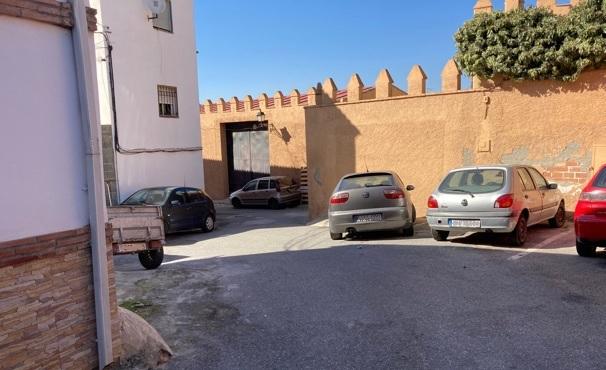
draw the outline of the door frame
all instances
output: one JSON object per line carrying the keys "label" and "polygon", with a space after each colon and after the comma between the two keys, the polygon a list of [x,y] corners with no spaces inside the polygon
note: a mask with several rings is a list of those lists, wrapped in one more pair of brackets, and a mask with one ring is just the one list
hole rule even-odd
{"label": "door frame", "polygon": [[[235,171],[234,167],[233,144],[233,138],[232,133],[237,132],[267,132],[269,136],[268,124],[260,124],[255,121],[247,121],[249,122],[225,123],[224,125],[226,144],[227,172],[227,184],[229,193],[240,189],[237,184],[234,183],[233,174]],[[251,178],[246,183],[260,177],[268,176],[271,174],[259,174],[260,176],[255,177],[251,167],[250,175],[251,173]],[[268,154],[269,152],[269,140],[268,142]]]}

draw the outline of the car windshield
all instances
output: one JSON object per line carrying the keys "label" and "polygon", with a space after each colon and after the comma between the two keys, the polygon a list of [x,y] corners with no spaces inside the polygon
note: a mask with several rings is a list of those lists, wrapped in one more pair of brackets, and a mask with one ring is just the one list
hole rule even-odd
{"label": "car windshield", "polygon": [[339,191],[349,190],[353,189],[373,187],[386,186],[394,186],[394,180],[392,174],[365,174],[363,175],[357,175],[348,177],[343,179],[339,187]]}
{"label": "car windshield", "polygon": [[135,193],[122,203],[124,205],[151,205],[160,206],[164,204],[166,199],[169,194],[169,189],[143,189]]}
{"label": "car windshield", "polygon": [[594,185],[596,187],[602,188],[606,188],[606,167],[604,167],[598,175],[595,180]]}
{"label": "car windshield", "polygon": [[439,191],[445,193],[466,193],[477,194],[494,192],[502,189],[505,183],[505,171],[501,169],[468,169],[449,173],[439,187]]}

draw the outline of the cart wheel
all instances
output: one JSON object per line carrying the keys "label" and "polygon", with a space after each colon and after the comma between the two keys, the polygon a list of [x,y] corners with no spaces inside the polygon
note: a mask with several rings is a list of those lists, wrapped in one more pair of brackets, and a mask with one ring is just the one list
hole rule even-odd
{"label": "cart wheel", "polygon": [[164,255],[163,248],[159,248],[161,249],[143,251],[138,253],[139,260],[141,264],[145,269],[150,270],[157,269],[162,263]]}

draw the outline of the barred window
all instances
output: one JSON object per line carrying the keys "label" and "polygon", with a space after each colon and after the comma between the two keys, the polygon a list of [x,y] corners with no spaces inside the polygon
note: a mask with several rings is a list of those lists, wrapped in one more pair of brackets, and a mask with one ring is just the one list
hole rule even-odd
{"label": "barred window", "polygon": [[155,14],[155,18],[153,20],[153,26],[154,28],[173,33],[172,11],[172,7],[171,2],[172,1],[168,0],[166,2],[166,8],[163,12],[159,14]]}
{"label": "barred window", "polygon": [[160,85],[158,85],[158,93],[159,113],[160,117],[178,118],[178,107],[177,88],[175,87]]}

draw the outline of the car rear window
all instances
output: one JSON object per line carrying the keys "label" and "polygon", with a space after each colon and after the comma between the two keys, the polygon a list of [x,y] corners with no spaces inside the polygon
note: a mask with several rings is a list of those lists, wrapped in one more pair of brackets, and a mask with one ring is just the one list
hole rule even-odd
{"label": "car rear window", "polygon": [[124,205],[152,205],[159,206],[163,205],[169,193],[168,189],[144,189],[137,192],[130,196],[127,200],[122,203]]}
{"label": "car rear window", "polygon": [[366,174],[362,175],[357,175],[348,177],[343,179],[339,187],[339,191],[355,189],[368,187],[391,186],[395,185],[393,177],[391,174]]}
{"label": "car rear window", "polygon": [[601,171],[596,178],[595,182],[594,182],[593,186],[602,188],[606,188],[606,167],[604,167]]}
{"label": "car rear window", "polygon": [[468,169],[449,173],[439,187],[439,191],[445,193],[455,193],[470,192],[476,194],[495,192],[503,188],[505,183],[505,171],[501,169]]}

